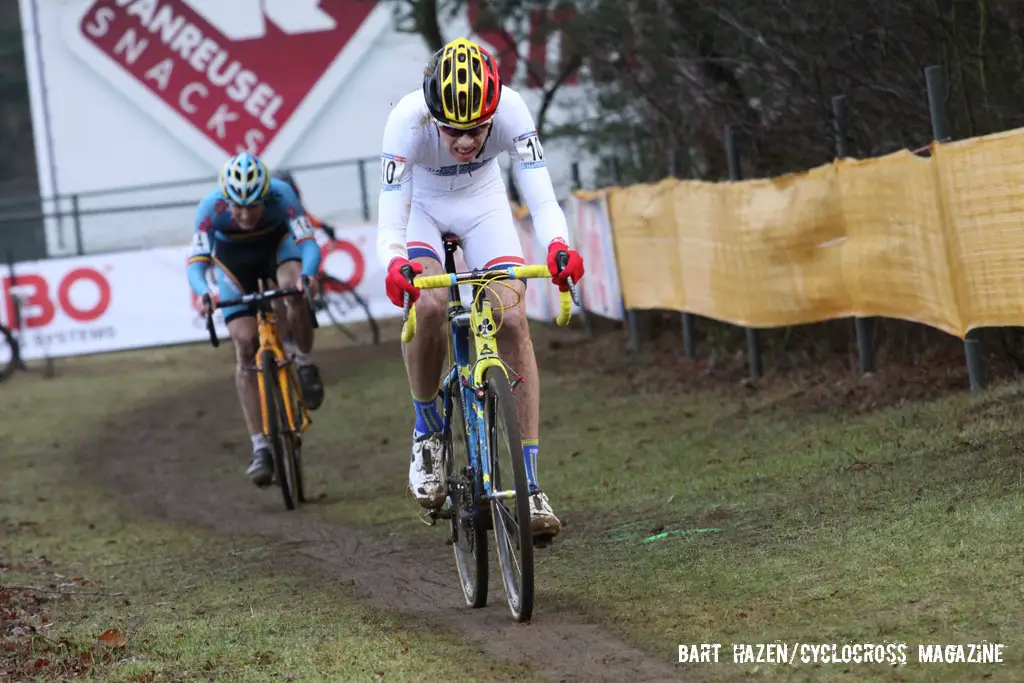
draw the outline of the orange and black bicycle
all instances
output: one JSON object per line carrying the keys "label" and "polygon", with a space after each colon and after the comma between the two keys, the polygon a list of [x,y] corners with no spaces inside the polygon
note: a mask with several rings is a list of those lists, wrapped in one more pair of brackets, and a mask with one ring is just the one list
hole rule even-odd
{"label": "orange and black bicycle", "polygon": [[237,305],[255,305],[256,311],[258,345],[255,356],[256,364],[249,369],[257,373],[263,433],[273,453],[276,481],[281,488],[286,508],[292,510],[305,501],[301,463],[302,435],[311,423],[308,411],[303,402],[294,359],[287,354],[277,328],[277,317],[272,303],[274,299],[299,295],[304,297],[309,308],[313,326],[318,327],[307,285],[305,292],[296,288],[264,289],[264,280],[259,281],[259,291],[228,300],[221,300],[207,307],[207,328],[212,346],[219,347],[219,342],[213,320],[213,310]]}

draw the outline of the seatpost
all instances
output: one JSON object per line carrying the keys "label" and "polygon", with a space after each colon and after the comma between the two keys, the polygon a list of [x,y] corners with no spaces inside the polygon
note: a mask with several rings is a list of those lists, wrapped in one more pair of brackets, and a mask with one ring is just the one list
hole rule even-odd
{"label": "seatpost", "polygon": [[445,268],[447,273],[456,273],[456,268],[454,260],[454,255],[457,248],[457,244],[448,240],[444,240],[445,260]]}

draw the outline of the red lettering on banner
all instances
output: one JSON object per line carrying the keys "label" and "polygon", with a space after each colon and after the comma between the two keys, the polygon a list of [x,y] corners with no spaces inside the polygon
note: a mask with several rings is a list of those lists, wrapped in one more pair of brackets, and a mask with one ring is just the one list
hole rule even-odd
{"label": "red lettering on banner", "polygon": [[[62,279],[58,287],[58,300],[63,311],[72,319],[79,322],[90,322],[96,320],[109,306],[111,298],[111,289],[108,281],[99,272],[89,268],[79,268],[72,271]],[[98,301],[91,309],[78,309],[69,297],[72,286],[82,280],[92,281],[98,289],[100,295]]]}
{"label": "red lettering on banner", "polygon": [[[254,37],[245,35],[227,36],[184,0],[96,0],[78,25],[83,36],[222,149],[231,154],[243,151],[261,155],[377,4],[363,0],[322,0],[314,7],[308,0],[289,7],[279,1],[254,4],[265,25]],[[301,19],[313,11],[328,17],[324,28],[279,27],[272,19]],[[251,20],[245,13],[222,18],[218,26],[235,29]]]}
{"label": "red lettering on banner", "polygon": [[[81,323],[94,322],[108,310],[111,300],[111,286],[103,274],[93,268],[81,267],[72,270],[62,277],[57,286],[57,301],[50,297],[51,287],[45,277],[38,274],[18,274],[16,278],[6,277],[2,278],[2,287],[5,304],[7,324],[11,329],[44,327],[54,321],[58,309],[71,319]],[[89,281],[97,288],[99,295],[97,303],[90,308],[80,309],[71,299],[70,293],[73,287],[83,281]],[[31,295],[20,297],[21,321],[14,315],[15,307],[19,304],[15,302],[15,291],[30,287]]]}
{"label": "red lettering on banner", "polygon": [[[353,268],[352,275],[346,280],[341,280],[349,289],[356,289],[362,281],[365,274],[365,260],[359,248],[350,241],[342,239],[340,240],[328,240],[320,246],[321,256],[321,264],[325,264],[329,255],[338,252],[346,253],[353,260]],[[344,287],[327,282],[323,289],[328,292],[341,292],[346,291]]]}
{"label": "red lettering on banner", "polygon": [[20,305],[21,310],[30,307],[39,310],[35,314],[26,318],[23,311],[20,322],[14,315],[16,304],[12,290],[14,286],[11,277],[4,278],[3,286],[7,313],[7,326],[12,329],[20,329],[22,323],[29,328],[45,326],[53,320],[55,313],[54,305],[48,295],[48,284],[42,276],[32,274],[18,276],[16,280],[18,288],[25,287],[33,288],[30,296],[21,298]]}

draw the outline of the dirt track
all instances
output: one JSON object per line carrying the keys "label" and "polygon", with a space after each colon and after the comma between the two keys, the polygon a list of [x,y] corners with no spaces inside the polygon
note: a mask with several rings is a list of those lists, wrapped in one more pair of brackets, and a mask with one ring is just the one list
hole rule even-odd
{"label": "dirt track", "polygon": [[[131,502],[140,512],[177,522],[203,525],[225,535],[260,535],[272,542],[284,543],[312,573],[354,583],[373,605],[407,614],[421,624],[453,627],[493,658],[533,662],[537,671],[556,681],[683,681],[673,664],[671,651],[657,657],[631,647],[575,615],[549,611],[540,599],[531,624],[517,625],[512,622],[498,584],[492,587],[490,604],[482,610],[462,609],[451,555],[441,542],[425,547],[412,547],[381,537],[365,528],[329,524],[304,511],[286,513],[279,495],[254,491],[237,473],[242,464],[237,452],[228,452],[207,435],[219,425],[218,412],[237,420],[238,410],[228,367],[223,374],[183,395],[169,395],[108,422],[108,431],[83,458],[84,471]],[[386,345],[319,356],[326,377],[344,377],[344,366],[365,361],[367,354],[383,353],[397,359],[397,347]],[[231,477],[214,473],[226,466],[234,473]],[[316,415],[324,420],[329,406]],[[373,462],[362,461],[361,472]]]}

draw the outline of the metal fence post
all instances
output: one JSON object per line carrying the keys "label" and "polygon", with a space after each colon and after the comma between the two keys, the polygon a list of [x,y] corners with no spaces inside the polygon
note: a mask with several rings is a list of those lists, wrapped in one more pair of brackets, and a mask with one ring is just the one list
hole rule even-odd
{"label": "metal fence post", "polygon": [[[7,325],[18,343],[21,344],[23,331],[20,294],[14,294],[17,286],[17,277],[15,267],[15,257],[13,249],[8,249],[6,256],[7,260],[8,280],[6,291],[7,295],[4,303],[7,308]],[[23,356],[19,355],[15,365],[18,370],[28,371]],[[4,321],[0,319],[0,325]]]}
{"label": "metal fence post", "polygon": [[[875,372],[874,343],[874,332],[875,320],[870,318],[855,317],[854,322],[856,339],[858,348],[861,373],[866,374]],[[849,113],[846,97],[841,94],[832,98],[832,105],[836,152],[838,158],[845,158],[849,156]]]}
{"label": "metal fence post", "polygon": [[71,195],[71,205],[73,226],[75,238],[76,252],[79,256],[84,255],[84,242],[82,232],[82,224],[80,210],[80,201],[78,193]]}
{"label": "metal fence post", "polygon": [[[730,181],[738,181],[742,179],[738,147],[736,139],[736,126],[733,122],[725,126],[725,149],[728,162]],[[762,357],[758,334],[756,330],[749,327],[745,329],[748,353],[748,365],[751,379],[759,379],[763,373]]]}
{"label": "metal fence post", "polygon": [[[684,356],[688,359],[695,359],[696,354],[695,328],[693,314],[682,310],[681,317],[682,336],[684,351]],[[678,148],[674,147],[669,151],[669,175],[674,178],[678,179],[680,174],[679,169],[679,152]]]}
{"label": "metal fence post", "polygon": [[[627,325],[629,332],[630,346],[633,351],[639,350],[640,346],[640,339],[639,326],[636,311],[625,307],[625,303],[623,300],[623,307],[626,313]],[[616,184],[621,187],[623,179],[620,163],[617,157],[612,157],[611,162],[613,177]]]}
{"label": "metal fence post", "polygon": [[358,171],[362,203],[362,212],[364,221],[369,222],[371,217],[370,211],[368,187],[368,182],[366,176],[366,159],[359,159],[357,163],[357,173]]}
{"label": "metal fence post", "polygon": [[[948,115],[945,102],[947,95],[947,86],[945,74],[941,66],[933,65],[925,68],[927,94],[934,141],[947,142],[952,139]],[[974,329],[965,334],[964,348],[971,392],[979,391],[985,387],[985,371],[981,353],[980,342]]]}

